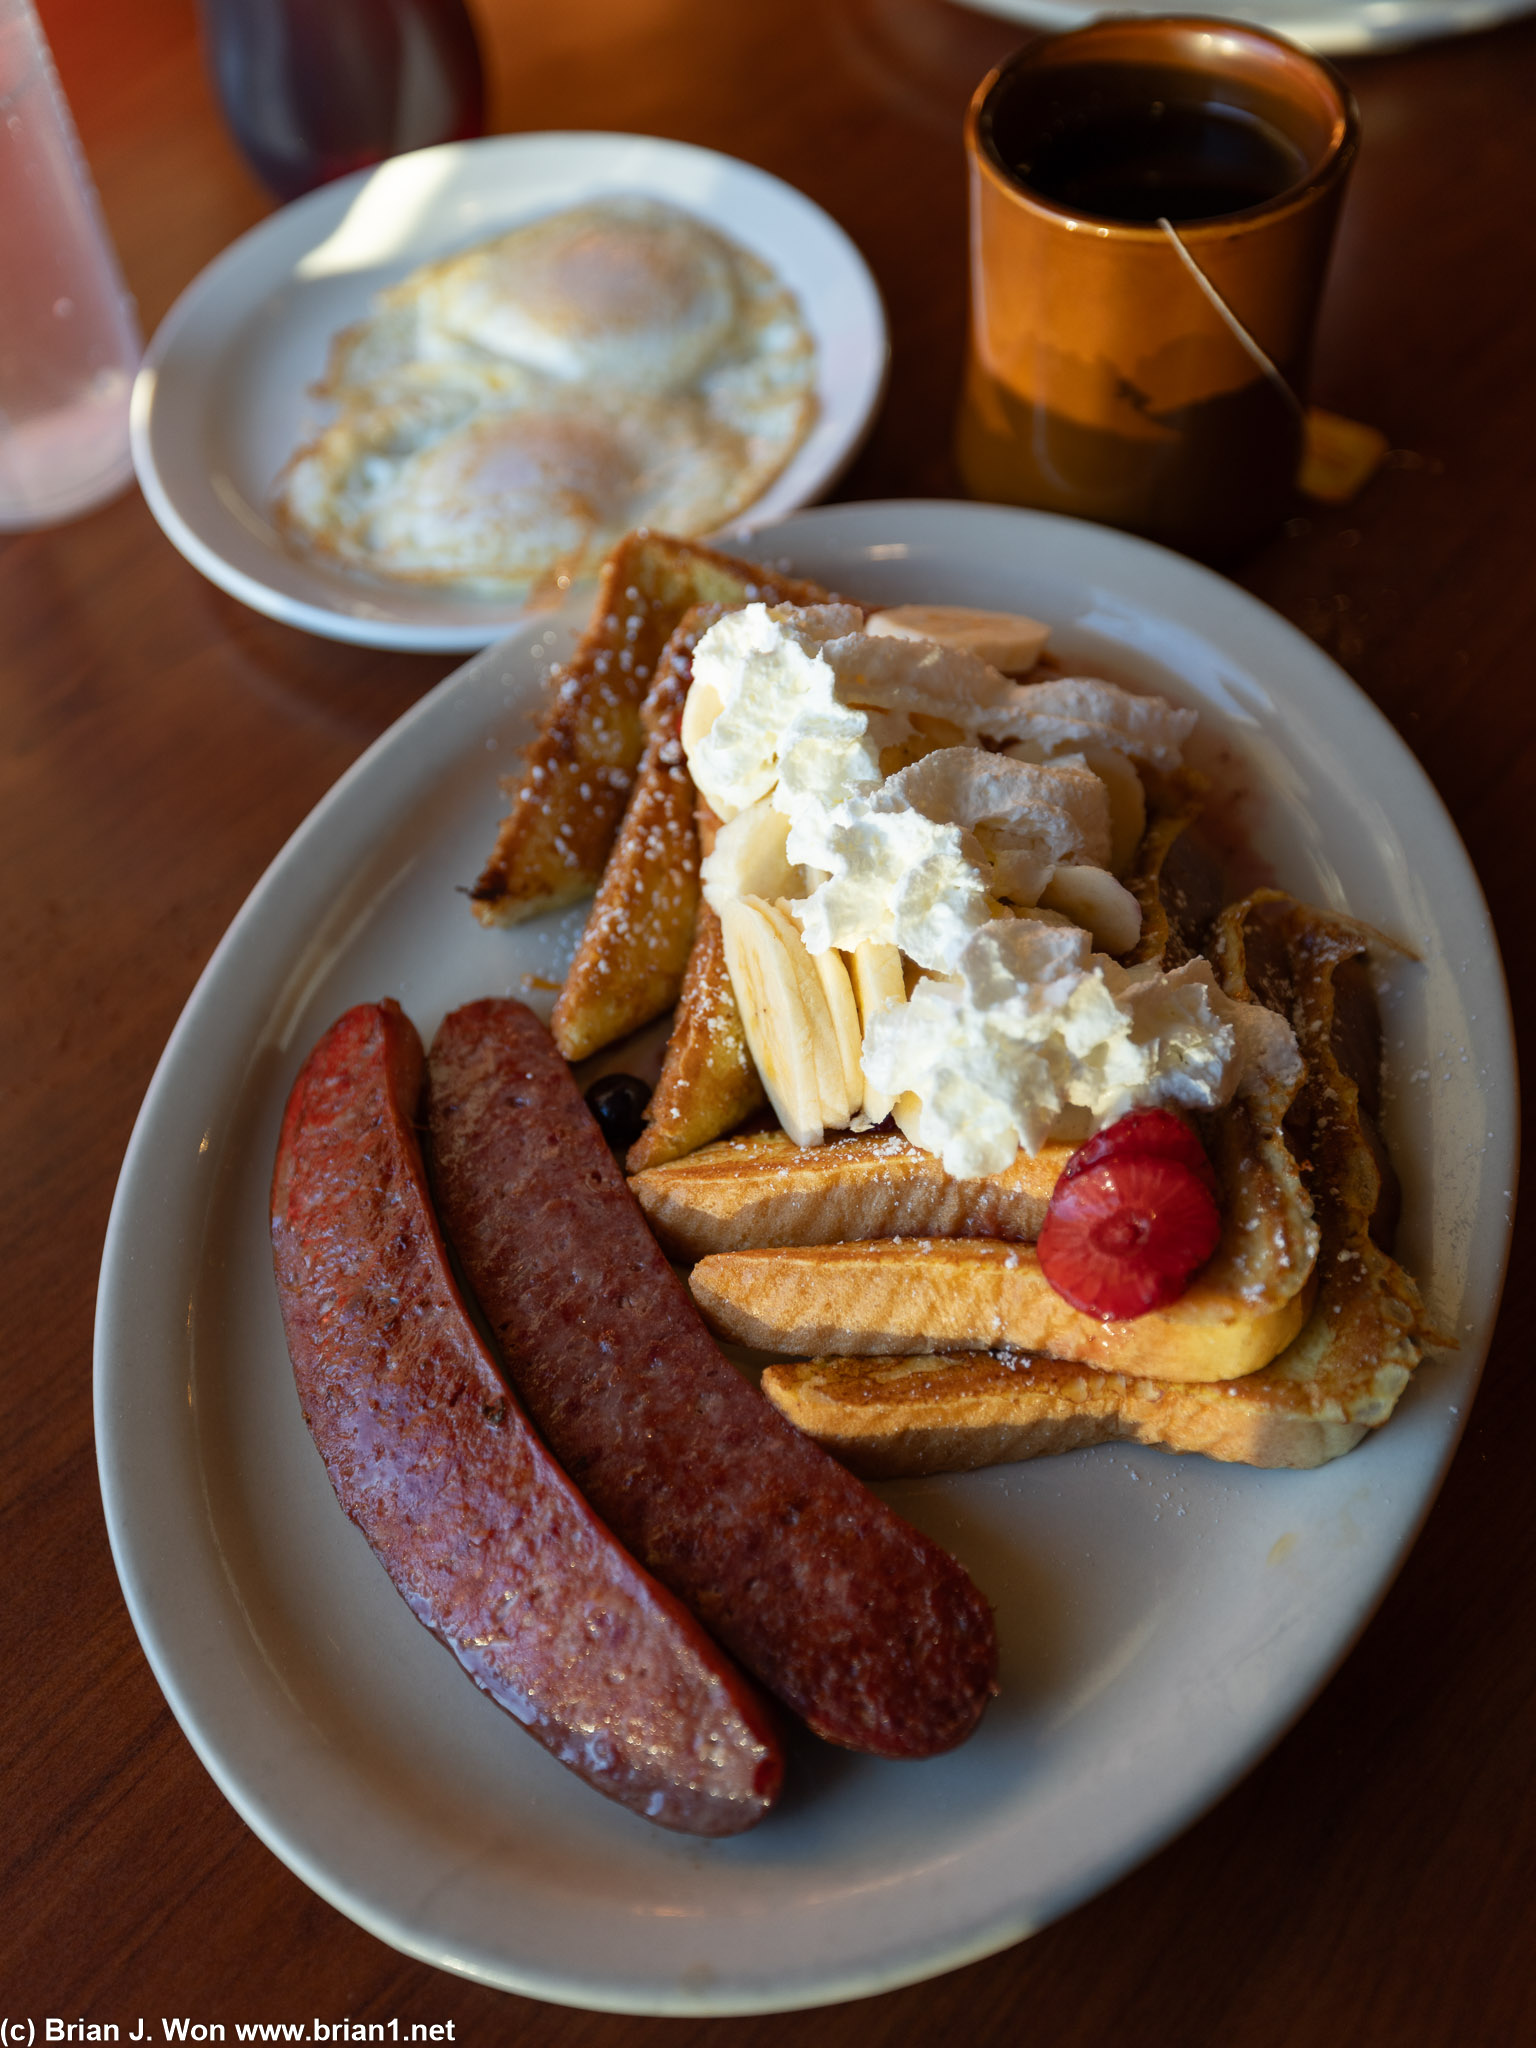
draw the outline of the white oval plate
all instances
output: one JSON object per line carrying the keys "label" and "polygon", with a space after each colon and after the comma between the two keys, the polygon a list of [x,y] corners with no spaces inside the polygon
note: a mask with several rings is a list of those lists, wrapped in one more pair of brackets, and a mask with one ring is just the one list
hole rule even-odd
{"label": "white oval plate", "polygon": [[1390,1136],[1405,1188],[1402,1252],[1460,1351],[1425,1362],[1391,1423],[1347,1458],[1313,1473],[1260,1472],[1121,1447],[886,1488],[889,1499],[964,1560],[999,1612],[1003,1691],[970,1744],[931,1763],[891,1764],[798,1744],[784,1807],[749,1837],[709,1844],[664,1834],[591,1793],[516,1729],[412,1618],[335,1500],[295,1402],[270,1270],[265,1199],[281,1109],[306,1049],[348,1004],[395,994],[428,1038],[450,1006],[563,970],[580,912],[501,932],[482,930],[453,891],[477,872],[501,810],[495,779],[530,726],[546,644],[528,626],[442,683],[361,757],[279,855],[216,951],[176,1028],[141,1111],[112,1211],[99,1291],[96,1394],[101,1482],[115,1557],[136,1629],[174,1712],[222,1789],[258,1834],[324,1898],[387,1941],[436,1965],[548,2000],[634,2013],[725,2014],[803,2007],[890,1989],[1009,1945],[1106,1885],[1198,1816],[1276,1740],[1342,1658],[1401,1564],[1453,1451],[1493,1326],[1508,1239],[1517,1119],[1513,1049],[1500,962],[1477,880],[1430,783],[1379,713],[1309,641],[1233,585],[1149,544],[1069,520],[974,505],[895,503],[815,511],[758,536],[758,551],[859,596],[1017,607],[1053,623],[1055,649],[1074,665],[1103,663],[1200,707],[1207,747],[1232,746],[1253,789],[1251,837],[1297,891],[1351,909],[1419,950],[1384,981]]}
{"label": "white oval plate", "polygon": [[737,525],[767,523],[821,496],[857,452],[883,395],[890,346],[879,293],[857,247],[829,216],[796,189],[751,165],[703,148],[644,136],[551,132],[497,136],[413,152],[325,186],[287,206],[232,244],[180,295],[150,344],[133,392],[131,427],[135,467],[150,510],[179,551],[215,584],[260,612],[326,637],[404,650],[476,650],[499,638],[524,615],[521,600],[428,590],[353,577],[287,550],[268,513],[275,478],[296,448],[313,436],[325,414],[308,389],[323,372],[333,334],[363,316],[375,294],[424,263],[557,209],[615,193],[656,197],[693,213],[768,263],[795,293],[817,343],[819,417],[802,448]]}
{"label": "white oval plate", "polygon": [[1071,29],[1107,15],[1199,15],[1255,23],[1319,53],[1333,55],[1367,52],[1481,30],[1532,11],[1536,0],[1261,0],[1254,6],[1239,0],[1209,6],[1168,4],[1168,0],[1113,0],[1103,7],[1088,0],[963,0],[965,4],[994,15],[1053,30]]}

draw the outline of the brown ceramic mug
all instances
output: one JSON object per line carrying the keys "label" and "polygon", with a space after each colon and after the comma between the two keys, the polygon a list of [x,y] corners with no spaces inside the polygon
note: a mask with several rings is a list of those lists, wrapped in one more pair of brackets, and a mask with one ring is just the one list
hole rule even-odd
{"label": "brown ceramic mug", "polygon": [[971,201],[971,334],[957,451],[966,487],[976,497],[1055,510],[1121,526],[1209,560],[1230,559],[1271,532],[1292,503],[1312,334],[1340,202],[1358,144],[1358,117],[1348,90],[1328,65],[1259,28],[1202,18],[1117,17],[1025,46],[982,82],[966,118]]}

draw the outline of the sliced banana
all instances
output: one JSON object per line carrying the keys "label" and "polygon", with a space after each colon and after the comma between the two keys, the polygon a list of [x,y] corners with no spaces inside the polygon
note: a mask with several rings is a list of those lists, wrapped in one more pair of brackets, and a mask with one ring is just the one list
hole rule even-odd
{"label": "sliced banana", "polygon": [[1024,849],[1005,848],[992,855],[991,893],[1001,902],[1020,907],[1032,906],[1040,900],[1042,891],[1048,884],[1056,864]]}
{"label": "sliced banana", "polygon": [[1105,787],[1108,801],[1110,839],[1109,866],[1117,877],[1128,871],[1146,827],[1146,800],[1141,778],[1133,762],[1122,751],[1095,741],[1070,740],[1048,745],[1035,737],[1009,740],[1001,749],[1004,755],[1022,762],[1044,765],[1081,763],[1089,768]]}
{"label": "sliced banana", "polygon": [[1111,839],[1110,870],[1118,878],[1129,870],[1146,828],[1146,805],[1144,789],[1139,774],[1130,759],[1121,751],[1089,741],[1073,748],[1106,786],[1109,799]]}
{"label": "sliced banana", "polygon": [[[801,976],[780,926],[779,916],[761,898],[725,902],[719,910],[726,963],[749,1049],[773,1109],[786,1133],[800,1147],[823,1143],[824,1121],[816,1042],[803,996]],[[783,918],[807,967],[810,963],[796,928]],[[812,970],[809,981],[824,1008],[819,984]]]}
{"label": "sliced banana", "polygon": [[[861,1065],[862,1037],[858,1008],[844,956],[834,948],[809,956],[820,980],[837,1044],[842,1072],[842,1086],[839,1099],[848,1105],[850,1123],[865,1111],[866,1086]],[[779,908],[788,910],[790,906],[781,902]]]}
{"label": "sliced banana", "polygon": [[1141,929],[1141,909],[1134,896],[1106,870],[1092,866],[1059,865],[1038,899],[1042,906],[1062,912],[1091,934],[1096,950],[1115,956],[1129,951],[1137,944]]}
{"label": "sliced banana", "polygon": [[[859,1104],[852,1098],[839,1035],[820,973],[787,906],[754,899],[779,936],[796,982],[800,1002],[811,1032],[821,1118],[824,1128],[847,1129]],[[856,1068],[858,1096],[862,1098],[862,1077]]]}
{"label": "sliced banana", "polygon": [[932,641],[970,653],[1005,673],[1019,674],[1035,666],[1049,635],[1049,627],[1024,615],[953,606],[906,605],[875,613],[868,622],[867,631],[873,635]]}
{"label": "sliced banana", "polygon": [[938,750],[966,743],[969,737],[965,728],[954,721],[935,714],[915,712],[909,714],[891,713],[885,715],[888,720],[905,722],[906,733],[880,747],[879,762],[881,776],[886,779]]}
{"label": "sliced banana", "polygon": [[897,1096],[893,1109],[893,1116],[898,1128],[911,1143],[921,1147],[922,1113],[921,1100],[915,1092],[908,1090]]}
{"label": "sliced banana", "polygon": [[701,865],[701,877],[705,898],[718,915],[726,901],[750,895],[770,901],[803,893],[801,871],[789,863],[784,852],[790,821],[765,799],[746,808],[717,832],[714,848]]}
{"label": "sliced banana", "polygon": [[712,685],[694,679],[689,685],[684,701],[680,730],[680,736],[685,755],[690,759],[697,744],[708,734],[723,708],[723,700]]}
{"label": "sliced banana", "polygon": [[[873,1017],[886,1007],[906,1002],[906,988],[900,952],[893,944],[864,940],[850,956],[850,978],[860,1020],[861,1043]],[[881,1122],[893,1111],[894,1099],[884,1091],[876,1089],[865,1079],[863,1083],[863,1113],[871,1125]]]}

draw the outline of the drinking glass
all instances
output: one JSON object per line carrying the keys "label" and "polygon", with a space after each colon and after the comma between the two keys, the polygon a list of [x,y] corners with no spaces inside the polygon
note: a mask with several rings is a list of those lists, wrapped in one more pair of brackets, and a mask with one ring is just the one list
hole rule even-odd
{"label": "drinking glass", "polygon": [[126,291],[73,125],[31,0],[0,0],[0,531],[39,527],[63,521],[116,494],[132,476],[128,423],[129,395],[142,348],[133,305]]}
{"label": "drinking glass", "polygon": [[221,104],[237,143],[260,179],[283,201],[396,153],[483,133],[483,86],[477,40],[463,0],[201,0],[206,48]]}

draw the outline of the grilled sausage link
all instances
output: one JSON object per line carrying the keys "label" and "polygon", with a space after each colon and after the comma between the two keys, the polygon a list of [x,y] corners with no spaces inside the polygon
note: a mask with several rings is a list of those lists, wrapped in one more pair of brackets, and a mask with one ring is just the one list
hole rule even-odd
{"label": "grilled sausage link", "polygon": [[996,1643],[991,1611],[963,1569],[781,1418],[721,1355],[649,1230],[550,1036],[523,1004],[485,1000],[447,1017],[429,1055],[428,1114],[432,1170],[444,1225],[537,1426],[589,1500],[627,1545],[759,1679],[828,1740],[881,1755],[913,1758],[949,1749],[971,1732],[995,1686]]}
{"label": "grilled sausage link", "polygon": [[424,1072],[420,1039],[397,1004],[353,1008],[319,1042],[296,1082],[284,1117],[272,1188],[271,1221],[278,1290],[301,1406],[339,1497],[416,1615],[441,1638],[474,1680],[568,1767],[607,1795],[663,1826],[705,1836],[738,1832],[762,1818],[778,1793],[783,1765],[767,1706],[683,1608],[623,1551],[541,1444],[475,1328],[454,1280],[430,1202],[414,1121]]}

